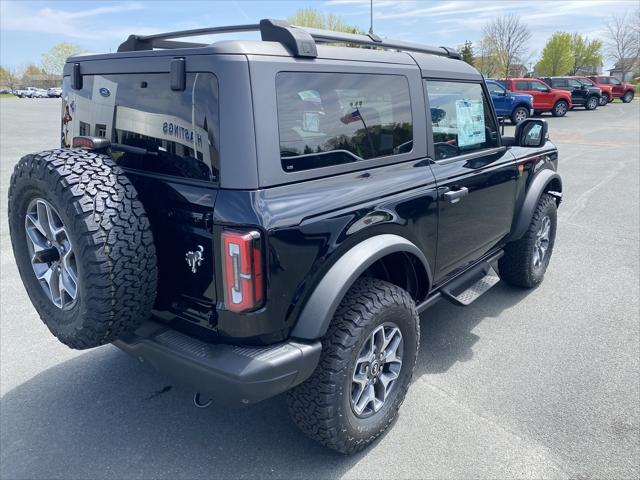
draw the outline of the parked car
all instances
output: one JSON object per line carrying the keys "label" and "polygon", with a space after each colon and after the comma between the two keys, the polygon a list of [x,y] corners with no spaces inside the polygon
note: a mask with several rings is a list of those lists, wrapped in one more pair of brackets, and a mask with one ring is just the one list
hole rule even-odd
{"label": "parked car", "polygon": [[26,88],[16,90],[15,95],[20,98],[32,98],[36,93],[39,89],[35,87],[24,87]]}
{"label": "parked car", "polygon": [[600,103],[602,90],[595,86],[589,86],[572,77],[564,76],[557,76],[553,77],[540,77],[545,83],[555,89],[567,91],[571,94],[572,107],[582,106],[587,110],[595,110]]}
{"label": "parked car", "polygon": [[62,88],[56,87],[52,87],[47,90],[47,96],[50,98],[57,98],[61,97],[62,93]]}
{"label": "parked car", "polygon": [[613,100],[612,90],[612,86],[603,84],[597,85],[592,80],[587,77],[581,76],[575,76],[571,77],[588,86],[589,87],[595,87],[600,88],[601,92],[599,106],[605,106]]}
{"label": "parked car", "polygon": [[[501,280],[527,289],[541,284],[552,254],[562,187],[556,147],[548,140],[546,120],[529,118],[516,125],[514,136],[503,137],[482,75],[451,49],[294,26],[278,20],[264,20],[249,28],[260,31],[263,41],[224,41],[207,45],[169,41],[192,35],[195,31],[129,37],[114,54],[69,57],[63,71],[62,148],[26,155],[17,164],[10,181],[8,215],[12,245],[21,278],[39,316],[58,339],[72,348],[85,349],[111,343],[198,392],[193,399],[200,407],[216,401],[247,405],[285,392],[292,419],[308,436],[337,451],[351,453],[364,449],[392,425],[411,382],[420,342],[420,313],[441,299],[466,307]],[[245,26],[203,29],[197,33],[245,32]],[[375,47],[324,46],[323,42]],[[73,380],[82,389],[82,376]]]}
{"label": "parked car", "polygon": [[47,90],[39,88],[33,91],[32,90],[31,98],[48,98],[48,94]]}
{"label": "parked car", "polygon": [[485,82],[490,93],[496,113],[500,117],[506,117],[510,119],[513,124],[517,124],[531,116],[533,112],[533,96],[526,94],[514,93],[504,87],[494,79],[486,79]]}
{"label": "parked car", "polygon": [[541,80],[533,78],[510,78],[497,80],[499,83],[513,92],[532,95],[533,99],[534,114],[539,114],[545,112],[551,112],[553,116],[560,117],[566,115],[567,111],[572,108],[571,94],[567,91],[554,89]]}
{"label": "parked car", "polygon": [[616,78],[611,76],[589,76],[588,78],[592,80],[598,87],[605,85],[611,86],[613,99],[618,98],[623,102],[628,103],[633,100],[635,93],[635,86],[632,84],[622,82]]}

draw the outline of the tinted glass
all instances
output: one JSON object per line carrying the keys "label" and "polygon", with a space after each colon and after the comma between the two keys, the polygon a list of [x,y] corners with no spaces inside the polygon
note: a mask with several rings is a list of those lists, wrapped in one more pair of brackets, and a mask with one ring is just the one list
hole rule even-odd
{"label": "tinted glass", "polygon": [[530,83],[531,82],[525,81],[515,81],[515,86],[516,90],[525,90],[523,91],[531,90]]}
{"label": "tinted glass", "polygon": [[590,86],[595,86],[595,84],[589,79],[585,78],[581,78],[577,80],[583,84]]}
{"label": "tinted glass", "polygon": [[567,87],[568,85],[567,80],[562,78],[554,78],[556,79],[551,79],[551,86],[556,88]]}
{"label": "tinted glass", "polygon": [[495,80],[496,82],[497,83],[501,85],[506,88],[508,88],[507,81],[505,80]]}
{"label": "tinted glass", "polygon": [[621,85],[621,83],[618,79],[614,77],[610,77],[608,80],[609,85],[610,84],[617,85]]}
{"label": "tinted glass", "polygon": [[430,80],[425,82],[425,87],[428,95],[436,160],[440,160],[460,155],[498,146],[497,126],[494,120],[489,104],[480,84]]}
{"label": "tinted glass", "polygon": [[326,73],[294,73],[282,72],[276,76],[276,86],[280,148],[283,170],[291,172],[354,162],[361,160],[408,152],[412,147],[413,132],[408,81],[404,76],[390,75]]}
{"label": "tinted glass", "polygon": [[493,82],[486,82],[487,87],[491,95],[496,95],[500,96],[505,94],[505,88]]}
{"label": "tinted glass", "polygon": [[214,182],[218,179],[219,165],[218,149],[219,133],[218,104],[218,86],[216,77],[210,73],[188,73],[184,92],[171,90],[168,74],[83,75],[83,88],[77,91],[70,88],[69,77],[65,77],[63,85],[63,145],[69,146],[74,136],[83,135],[106,137],[112,142],[112,156],[117,163],[124,167],[145,171]]}
{"label": "tinted glass", "polygon": [[530,84],[531,84],[531,88],[530,89],[534,91],[538,91],[547,92],[549,89],[544,83],[536,81],[531,81]]}
{"label": "tinted glass", "polygon": [[578,80],[572,79],[567,79],[568,85],[570,87],[577,88],[579,88],[583,85]]}

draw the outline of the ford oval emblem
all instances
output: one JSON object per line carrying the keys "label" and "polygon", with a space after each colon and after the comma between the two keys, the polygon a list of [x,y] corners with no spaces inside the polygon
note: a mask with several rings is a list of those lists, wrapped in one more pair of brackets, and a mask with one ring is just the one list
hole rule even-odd
{"label": "ford oval emblem", "polygon": [[100,95],[104,97],[109,97],[110,95],[110,90],[107,88],[103,87],[99,89],[99,91]]}

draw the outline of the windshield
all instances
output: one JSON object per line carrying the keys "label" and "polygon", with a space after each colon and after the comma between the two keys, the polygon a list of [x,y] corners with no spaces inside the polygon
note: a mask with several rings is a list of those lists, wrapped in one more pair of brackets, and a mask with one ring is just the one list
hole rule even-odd
{"label": "windshield", "polygon": [[595,86],[595,84],[590,80],[586,78],[579,78],[577,79],[581,84],[591,86]]}

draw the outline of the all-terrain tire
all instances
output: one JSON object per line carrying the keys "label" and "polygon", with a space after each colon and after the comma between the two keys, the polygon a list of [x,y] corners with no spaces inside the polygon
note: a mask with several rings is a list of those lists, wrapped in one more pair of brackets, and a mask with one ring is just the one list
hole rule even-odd
{"label": "all-terrain tire", "polygon": [[[311,377],[288,393],[287,400],[290,413],[297,426],[309,437],[338,452],[349,454],[362,450],[384,433],[396,416],[411,381],[419,345],[419,319],[414,301],[408,293],[396,285],[372,278],[361,278],[356,282],[343,299],[322,342],[322,352],[319,364]],[[391,320],[400,329],[404,343],[402,365],[399,375],[381,409],[368,418],[358,418],[351,407],[352,377],[358,355],[369,335],[378,327]]]}
{"label": "all-terrain tire", "polygon": [[[114,341],[124,333],[134,329],[149,315],[156,296],[157,278],[156,253],[148,218],[133,186],[120,167],[109,156],[80,150],[59,149],[25,156],[16,165],[10,183],[8,203],[9,226],[13,250],[19,272],[28,294],[39,316],[53,334],[63,343],[74,349],[86,349]],[[74,264],[77,271],[77,296],[66,309],[54,304],[52,288],[36,278],[29,249],[26,228],[27,208],[35,202],[52,207],[62,223],[74,252]]]}
{"label": "all-terrain tire", "polygon": [[561,117],[565,116],[569,109],[569,105],[567,101],[563,100],[559,100],[554,106],[552,110],[552,115],[555,117]]}
{"label": "all-terrain tire", "polygon": [[[554,247],[557,224],[557,206],[555,198],[549,194],[543,193],[535,210],[528,228],[524,235],[518,240],[509,244],[505,248],[505,253],[499,262],[500,277],[509,284],[525,288],[533,288],[542,282]],[[549,218],[550,228],[547,250],[542,262],[536,267],[534,260],[538,237],[544,218]]]}
{"label": "all-terrain tire", "polygon": [[621,101],[624,103],[629,103],[633,100],[634,96],[634,92],[630,91],[628,91],[624,93],[625,94],[621,97]]}

